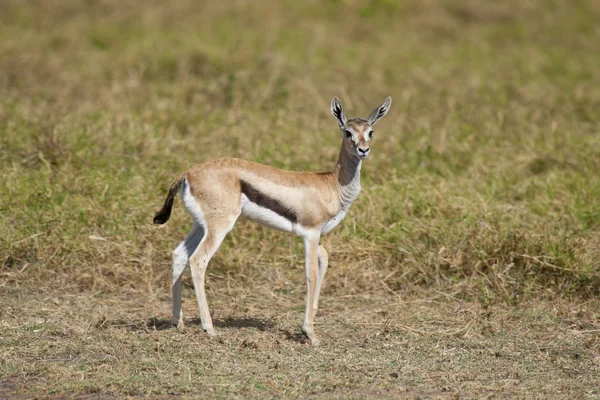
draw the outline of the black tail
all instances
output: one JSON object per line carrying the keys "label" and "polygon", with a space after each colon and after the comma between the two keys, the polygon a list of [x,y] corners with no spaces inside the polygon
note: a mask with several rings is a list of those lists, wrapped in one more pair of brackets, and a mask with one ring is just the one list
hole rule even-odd
{"label": "black tail", "polygon": [[172,209],[173,201],[175,197],[179,191],[185,179],[183,175],[172,182],[169,188],[168,194],[166,198],[163,206],[155,215],[153,220],[154,224],[162,224],[166,223],[169,219],[171,214]]}

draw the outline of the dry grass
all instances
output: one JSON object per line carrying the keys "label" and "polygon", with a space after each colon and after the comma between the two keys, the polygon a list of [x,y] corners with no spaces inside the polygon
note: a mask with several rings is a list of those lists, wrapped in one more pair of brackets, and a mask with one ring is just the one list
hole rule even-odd
{"label": "dry grass", "polygon": [[[600,9],[595,2],[527,1],[349,1],[305,2],[243,1],[203,4],[190,1],[121,4],[115,0],[25,2],[10,0],[0,2],[0,347],[0,395],[60,395],[85,396],[166,394],[276,397],[316,395],[334,397],[554,396],[567,398],[597,396],[600,274],[600,29]],[[331,260],[318,327],[325,342],[321,350],[310,349],[297,337],[304,297],[301,244],[294,238],[240,221],[210,264],[208,300],[222,326],[220,340],[208,341],[193,323],[185,334],[160,329],[169,315],[170,250],[186,235],[190,222],[179,203],[165,228],[149,224],[171,179],[191,164],[220,156],[242,157],[288,169],[321,171],[334,165],[340,137],[327,106],[332,95],[339,95],[350,116],[363,116],[390,94],[395,99],[390,113],[379,123],[370,158],[363,169],[363,191],[342,226],[324,239]],[[190,281],[184,281],[186,317],[197,316]]]}
{"label": "dry grass", "polygon": [[[14,298],[8,300],[3,312],[2,376],[8,377],[0,388],[13,394],[42,393],[48,395],[194,395],[204,397],[301,397],[354,398],[527,397],[578,398],[598,396],[598,374],[600,370],[600,321],[597,313],[598,301],[581,304],[522,304],[523,308],[483,307],[475,303],[449,302],[430,297],[400,302],[386,296],[348,297],[327,300],[318,327],[325,344],[318,349],[306,344],[298,329],[302,316],[301,300],[282,295],[269,299],[254,295],[249,290],[236,293],[240,303],[216,295],[212,307],[220,337],[211,340],[204,335],[198,320],[189,320],[184,334],[168,328],[168,301],[152,296],[134,295],[90,296],[86,294],[27,295],[27,310]],[[185,310],[190,314],[197,310],[191,300]]]}

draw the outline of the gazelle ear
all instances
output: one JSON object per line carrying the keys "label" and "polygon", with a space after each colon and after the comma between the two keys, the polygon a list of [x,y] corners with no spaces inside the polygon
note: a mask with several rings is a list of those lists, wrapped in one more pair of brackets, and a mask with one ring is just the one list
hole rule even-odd
{"label": "gazelle ear", "polygon": [[331,108],[331,112],[338,122],[338,123],[341,129],[342,128],[346,125],[347,120],[341,104],[340,103],[337,97],[332,98]]}
{"label": "gazelle ear", "polygon": [[390,96],[388,96],[384,103],[377,108],[372,112],[368,118],[369,125],[373,125],[387,113],[389,109],[391,104],[391,100],[392,100]]}

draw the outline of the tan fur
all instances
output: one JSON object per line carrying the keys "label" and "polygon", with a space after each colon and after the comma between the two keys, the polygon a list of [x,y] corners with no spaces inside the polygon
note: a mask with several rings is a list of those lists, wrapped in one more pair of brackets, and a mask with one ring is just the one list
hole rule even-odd
{"label": "tan fur", "polygon": [[334,98],[332,105],[332,113],[337,119],[343,134],[343,138],[338,161],[330,172],[291,172],[241,159],[222,158],[193,166],[172,183],[164,206],[155,218],[155,223],[164,223],[169,217],[175,191],[181,190],[184,202],[194,219],[194,225],[186,240],[179,245],[173,254],[173,323],[182,329],[183,321],[181,310],[181,277],[185,264],[189,260],[203,328],[210,336],[215,334],[209,311],[204,286],[207,265],[227,234],[241,215],[303,237],[305,245],[305,264],[307,284],[307,298],[305,318],[302,330],[314,345],[319,342],[314,332],[314,317],[318,308],[319,296],[328,263],[328,252],[319,244],[321,235],[334,228],[344,217],[353,200],[357,197],[360,190],[360,172],[362,160],[368,157],[371,126],[388,111],[390,98],[373,112],[368,120],[358,119],[347,120],[338,99]]}
{"label": "tan fur", "polygon": [[231,158],[223,158],[194,166],[183,174],[190,184],[191,192],[200,204],[219,204],[233,201],[238,209],[241,192],[240,180],[250,181],[263,193],[298,211],[298,223],[307,228],[317,228],[338,213],[341,208],[340,200],[337,194],[340,190],[339,169],[326,173],[302,172],[291,172],[244,160]]}

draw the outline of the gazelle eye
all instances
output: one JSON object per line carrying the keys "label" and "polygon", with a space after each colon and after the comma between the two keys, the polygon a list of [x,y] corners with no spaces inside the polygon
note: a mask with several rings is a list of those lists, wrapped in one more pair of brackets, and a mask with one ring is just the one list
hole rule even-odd
{"label": "gazelle eye", "polygon": [[370,131],[368,135],[370,139],[373,137],[373,133],[375,132],[371,131]]}
{"label": "gazelle eye", "polygon": [[346,138],[351,138],[352,134],[349,130],[346,130],[345,132]]}

